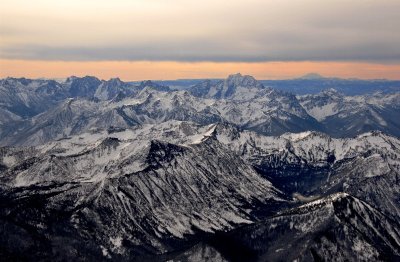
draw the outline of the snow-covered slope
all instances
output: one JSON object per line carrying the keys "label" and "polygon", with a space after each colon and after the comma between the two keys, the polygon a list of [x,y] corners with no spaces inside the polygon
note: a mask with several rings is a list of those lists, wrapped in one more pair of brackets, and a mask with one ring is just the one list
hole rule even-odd
{"label": "snow-covered slope", "polygon": [[[231,95],[229,99],[220,99],[196,97],[185,91],[172,91],[148,81],[142,83],[131,95],[124,95],[116,89],[112,92],[105,87],[122,85],[119,80],[102,81],[89,77],[82,79],[70,79],[66,82],[70,90],[76,90],[72,93],[81,98],[67,99],[58,105],[29,120],[18,122],[18,128],[11,125],[3,131],[0,141],[0,145],[36,145],[67,136],[89,131],[95,129],[106,129],[112,127],[123,128],[139,124],[160,123],[171,120],[190,121],[202,124],[208,124],[218,122],[227,122],[265,134],[281,134],[288,131],[297,132],[308,130],[321,130],[322,128],[316,120],[309,116],[293,95],[263,88],[257,81],[248,76],[235,75],[230,77],[225,81],[236,88],[229,91]],[[88,85],[94,81],[100,86],[90,92]],[[114,97],[110,100],[100,101],[105,97]],[[93,96],[97,99],[86,99]]]}
{"label": "snow-covered slope", "polygon": [[259,260],[266,261],[277,261],[283,258],[292,261],[317,261],[333,258],[338,261],[397,261],[400,257],[400,226],[398,222],[387,217],[365,202],[344,193],[337,193],[293,209],[288,210],[263,222],[240,229],[226,236],[227,241],[236,242],[236,247],[245,250]]}
{"label": "snow-covered slope", "polygon": [[[375,130],[398,136],[400,132],[400,124],[397,119],[400,112],[399,93],[389,94],[378,93],[370,95],[347,97],[333,90],[328,90],[316,95],[297,96],[265,87],[252,77],[235,74],[224,80],[201,82],[187,91],[173,91],[166,87],[150,81],[145,81],[137,85],[123,82],[117,78],[106,81],[91,77],[71,77],[61,83],[50,80],[38,80],[6,78],[0,81],[0,145],[36,145],[67,136],[89,131],[95,129],[107,129],[111,127],[123,128],[139,124],[158,123],[171,120],[191,121],[201,124],[208,124],[218,122],[228,122],[246,129],[269,135],[280,135],[286,132],[318,131],[325,132],[335,137],[350,137],[370,131]],[[69,116],[67,120],[59,116],[63,114]],[[70,110],[66,105],[74,109]]]}
{"label": "snow-covered slope", "polygon": [[[369,199],[374,200],[373,205],[385,212],[400,215],[399,207],[392,207],[400,197],[398,187],[400,186],[397,180],[400,173],[400,143],[398,139],[379,132],[370,132],[353,138],[337,139],[318,132],[288,133],[278,137],[270,137],[261,135],[254,132],[242,130],[230,124],[212,124],[203,126],[195,123],[176,121],[168,121],[158,124],[145,124],[123,129],[93,130],[86,133],[46,144],[35,148],[38,154],[48,155],[56,153],[65,156],[92,150],[104,141],[111,138],[120,141],[130,141],[129,146],[124,147],[120,154],[112,157],[123,160],[122,156],[134,159],[143,154],[148,146],[148,141],[157,140],[187,147],[200,143],[211,137],[248,162],[256,168],[258,172],[270,180],[279,188],[288,194],[297,193],[308,195],[313,194],[325,194],[339,189],[354,194],[364,200]],[[101,173],[101,168],[94,167],[92,163],[85,163],[88,173],[81,178]],[[14,153],[9,153],[1,162],[3,166],[11,167],[8,163],[13,163]],[[143,168],[139,161],[129,167],[129,172],[135,172]],[[391,184],[391,189],[387,190],[385,184]],[[382,184],[377,188],[373,188],[376,183]],[[364,186],[363,190],[359,192],[360,185]],[[104,161],[110,161],[107,157]]]}
{"label": "snow-covered slope", "polygon": [[[64,252],[67,258],[76,260],[77,254],[84,253],[87,259],[138,259],[150,254],[163,254],[196,244],[203,234],[213,237],[244,224],[252,223],[278,209],[285,209],[288,205],[297,206],[316,198],[322,199],[285,211],[261,224],[263,229],[268,226],[268,234],[256,234],[256,240],[267,238],[274,250],[260,244],[251,247],[272,258],[279,253],[280,246],[292,234],[296,236],[290,256],[307,259],[310,249],[316,249],[318,256],[326,257],[332,252],[346,259],[363,258],[360,250],[352,250],[351,241],[373,260],[387,254],[394,259],[398,254],[398,243],[393,240],[399,229],[395,222],[400,216],[398,206],[400,187],[399,180],[400,140],[379,132],[370,132],[351,139],[336,139],[318,132],[287,133],[278,137],[271,137],[240,129],[228,123],[202,125],[190,122],[172,120],[156,124],[140,124],[125,128],[110,128],[106,130],[92,130],[34,147],[20,148],[0,148],[0,222],[3,229],[0,241],[12,259],[18,254],[29,254],[39,259],[55,259],[58,252]],[[226,256],[206,245],[183,252],[180,257],[201,257],[201,251],[220,258]],[[307,238],[310,234],[318,236],[327,232],[332,235],[322,247],[313,237],[305,246],[295,244],[300,239]],[[370,238],[376,232],[380,233],[378,241]],[[305,231],[311,220],[315,226]],[[334,250],[336,241],[343,242]],[[354,216],[361,221],[347,220]],[[251,241],[246,232],[244,241]],[[356,227],[355,232],[344,229]],[[252,228],[259,232],[259,224]],[[328,197],[338,192],[347,192]],[[269,225],[280,225],[275,229]],[[8,242],[11,237],[15,242]],[[371,227],[379,227],[377,231]]]}
{"label": "snow-covered slope", "polygon": [[299,97],[300,102],[307,112],[309,114],[322,123],[330,134],[336,137],[350,136],[354,136],[358,134],[372,130],[380,130],[398,136],[400,133],[400,124],[399,120],[400,110],[400,93],[391,94],[375,93],[370,95],[356,96],[345,96],[339,93],[334,88],[315,95],[305,95]]}
{"label": "snow-covered slope", "polygon": [[253,77],[247,75],[243,76],[239,73],[232,75],[228,76],[228,78],[224,80],[213,82],[208,80],[200,83],[190,88],[190,92],[194,95],[200,97],[218,99],[247,100],[263,95],[267,91],[271,89],[265,90],[264,86],[260,83]]}
{"label": "snow-covered slope", "polygon": [[[239,157],[211,136],[213,126],[197,127],[205,136],[199,140],[199,133],[193,134],[185,143],[184,132],[190,136],[190,124],[174,122],[168,126],[171,132],[156,126],[149,126],[139,129],[106,134],[88,135],[88,139],[77,137],[48,144],[36,148],[24,149],[4,148],[1,154],[3,169],[0,175],[0,196],[1,200],[0,217],[3,235],[0,240],[12,254],[27,254],[28,250],[33,249],[32,257],[40,258],[43,251],[48,257],[67,248],[66,258],[77,259],[77,252],[87,252],[88,256],[117,258],[137,258],[145,254],[165,253],[179,248],[180,243],[186,243],[200,232],[209,233],[230,229],[239,224],[251,223],[256,219],[252,212],[262,206],[283,202],[279,197],[281,193],[257,173],[249,163]],[[7,242],[4,234],[19,240],[21,244],[12,245]],[[179,141],[183,144],[158,141],[156,137]],[[38,237],[42,239],[36,247],[32,246]],[[59,241],[64,243],[62,248]]]}
{"label": "snow-covered slope", "polygon": [[262,174],[274,183],[276,187],[289,194],[298,193],[309,195],[323,195],[340,191],[347,192],[364,200],[389,216],[400,217],[400,209],[398,205],[400,198],[400,139],[377,132],[369,132],[353,138],[340,139],[332,138],[324,134],[315,132],[306,132],[295,134],[285,134],[279,137],[267,137],[248,131],[241,131],[233,126],[226,124],[219,124],[214,133],[218,140],[251,163]]}
{"label": "snow-covered slope", "polygon": [[[0,109],[16,115],[20,118],[31,117],[52,107],[67,96],[68,91],[58,82],[51,80],[34,80],[22,78],[8,78],[0,80]],[[1,114],[0,119],[4,118],[3,114]]]}
{"label": "snow-covered slope", "polygon": [[0,257],[9,260],[59,260],[61,256],[67,260],[112,260],[233,259],[242,253],[254,259],[277,260],[284,252],[288,259],[317,260],[336,257],[340,260],[399,260],[400,181],[400,149],[399,94],[381,94],[347,97],[331,89],[319,94],[299,97],[265,87],[252,77],[235,74],[224,80],[202,82],[187,91],[173,91],[166,87],[147,80],[139,84],[125,83],[119,79],[101,80],[94,77],[71,77],[63,82],[8,78],[0,81],[0,145],[14,146],[0,148]]}

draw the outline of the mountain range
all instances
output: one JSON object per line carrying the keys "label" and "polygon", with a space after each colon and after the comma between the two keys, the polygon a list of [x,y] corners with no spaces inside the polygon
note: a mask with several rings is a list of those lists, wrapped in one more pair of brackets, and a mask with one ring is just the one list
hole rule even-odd
{"label": "mountain range", "polygon": [[335,90],[329,89],[317,94],[297,95],[267,87],[252,77],[235,74],[224,80],[210,80],[197,83],[188,89],[179,91],[151,81],[132,84],[116,79],[106,81],[91,77],[71,77],[63,82],[8,78],[0,81],[0,236],[0,255],[4,260],[29,261],[67,260],[88,261],[278,261],[286,260],[315,261],[335,259],[339,261],[395,261],[400,259],[400,125],[399,121],[400,93],[381,93],[347,96]]}
{"label": "mountain range", "polygon": [[266,87],[252,77],[235,74],[224,80],[212,80],[199,83],[184,91],[174,91],[169,88],[150,81],[146,81],[134,86],[117,79],[101,81],[93,77],[70,77],[63,84],[50,80],[6,79],[0,80],[0,146],[35,145],[94,129],[105,129],[113,127],[129,127],[142,124],[159,123],[170,120],[190,121],[202,124],[208,124],[216,122],[226,122],[267,135],[280,135],[286,132],[299,132],[311,130],[323,132],[335,137],[350,137],[373,130],[380,130],[395,136],[400,136],[399,107],[400,93],[385,94],[381,93],[359,96],[346,96],[334,90],[328,90],[316,95],[298,96]]}
{"label": "mountain range", "polygon": [[[259,80],[260,83],[266,86],[285,92],[290,92],[296,95],[317,94],[328,89],[334,89],[348,96],[371,94],[378,92],[389,93],[395,93],[400,91],[400,80],[372,79],[368,80],[362,79],[345,79],[334,77],[324,77],[317,73],[310,73],[303,76],[291,79],[275,80]],[[176,90],[185,90],[189,89],[194,85],[198,84],[204,81],[203,79],[180,79],[176,80],[168,80],[156,81],[158,84],[167,85]],[[212,79],[212,81],[217,81],[222,79]]]}
{"label": "mountain range", "polygon": [[[279,227],[287,228],[287,237],[296,230],[303,232],[302,241],[309,239],[307,232],[335,232],[334,236],[351,226],[355,231],[346,233],[346,241],[359,241],[357,245],[370,247],[370,254],[363,254],[368,258],[398,258],[400,251],[399,227],[396,222],[400,216],[399,202],[400,139],[377,132],[363,134],[355,138],[335,139],[321,133],[309,132],[270,137],[243,130],[226,123],[206,125],[172,120],[159,124],[148,124],[132,128],[87,133],[33,147],[3,148],[1,154],[2,170],[0,180],[2,243],[8,257],[24,259],[27,254],[38,259],[56,259],[61,251],[66,258],[74,259],[83,252],[88,259],[145,259],[157,254],[169,254],[197,241],[212,241],[221,236],[235,242],[239,236],[256,231],[261,239],[272,238],[274,248],[279,249],[286,237],[275,238],[269,225],[277,222]],[[310,248],[320,243],[308,242],[306,246],[291,249],[291,256],[307,259],[314,254]],[[256,244],[251,250],[254,257],[274,257],[274,253]],[[357,255],[351,250],[352,246],[344,243],[339,252],[345,260]],[[381,243],[376,247],[376,240],[367,238],[371,232],[378,232],[386,245]],[[322,257],[330,252],[335,252],[331,243],[316,253]],[[363,221],[355,222],[349,218],[366,211],[373,219],[360,215]],[[347,223],[330,224],[337,216]],[[240,238],[246,242],[237,245],[249,245],[250,238]],[[231,256],[221,248],[223,257]],[[236,226],[250,224],[236,231]],[[229,235],[218,235],[229,230]],[[309,216],[315,220],[311,224]],[[336,197],[331,194],[343,194]],[[266,234],[265,225],[269,228]]]}

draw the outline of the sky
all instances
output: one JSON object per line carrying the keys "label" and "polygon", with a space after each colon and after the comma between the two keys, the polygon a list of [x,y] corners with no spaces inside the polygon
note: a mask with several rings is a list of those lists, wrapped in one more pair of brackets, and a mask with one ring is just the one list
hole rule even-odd
{"label": "sky", "polygon": [[64,77],[72,75],[94,75],[105,79],[116,76],[126,80],[193,78],[219,78],[238,71],[262,79],[292,78],[314,71],[326,76],[400,79],[400,0],[252,0],[205,0],[201,1],[187,0],[15,0],[0,0],[0,77],[12,76],[39,77]]}

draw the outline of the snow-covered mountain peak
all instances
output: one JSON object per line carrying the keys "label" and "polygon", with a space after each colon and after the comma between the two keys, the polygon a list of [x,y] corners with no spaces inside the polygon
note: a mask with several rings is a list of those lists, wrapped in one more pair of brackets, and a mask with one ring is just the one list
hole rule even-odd
{"label": "snow-covered mountain peak", "polygon": [[126,83],[122,81],[118,78],[110,78],[110,79],[106,81],[102,80],[102,84],[100,85],[108,87],[109,89],[118,87],[127,86],[127,83]]}
{"label": "snow-covered mountain peak", "polygon": [[114,83],[125,83],[118,77],[114,77],[116,78],[111,78],[107,81],[109,82]]}
{"label": "snow-covered mountain peak", "polygon": [[218,82],[210,81],[205,81],[191,87],[190,92],[195,96],[209,98],[219,99],[242,100],[248,100],[261,95],[259,94],[265,87],[253,77],[248,75],[242,75],[239,73],[232,75],[228,76],[225,80],[217,81]]}
{"label": "snow-covered mountain peak", "polygon": [[261,84],[253,77],[249,75],[241,75],[240,73],[236,73],[238,74],[229,75],[225,81],[226,84],[228,85],[232,85],[236,87],[242,86],[240,87],[262,87],[262,84]]}
{"label": "snow-covered mountain peak", "polygon": [[88,84],[93,83],[100,83],[101,81],[101,80],[94,76],[87,76],[89,75],[81,77],[73,76],[69,77],[66,79],[66,83],[71,83],[76,82],[82,84],[84,83]]}
{"label": "snow-covered mountain peak", "polygon": [[4,85],[12,86],[13,85],[19,85],[17,84],[23,85],[25,86],[30,84],[32,81],[31,79],[23,78],[25,77],[19,78],[12,77],[8,77],[6,78],[1,80],[1,84]]}
{"label": "snow-covered mountain peak", "polygon": [[70,76],[66,78],[65,83],[69,83],[75,80],[76,79],[80,78],[76,76]]}

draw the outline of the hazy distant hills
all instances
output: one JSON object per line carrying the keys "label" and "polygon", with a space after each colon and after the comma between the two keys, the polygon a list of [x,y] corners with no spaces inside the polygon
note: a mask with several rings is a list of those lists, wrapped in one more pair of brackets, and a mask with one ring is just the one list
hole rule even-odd
{"label": "hazy distant hills", "polygon": [[376,92],[391,93],[400,91],[400,80],[385,80],[381,79],[373,80],[348,79],[317,77],[313,77],[305,77],[296,79],[280,80],[261,80],[260,82],[267,86],[280,90],[294,93],[298,95],[315,94],[327,89],[335,89],[343,94],[351,96],[356,95],[362,95]]}

